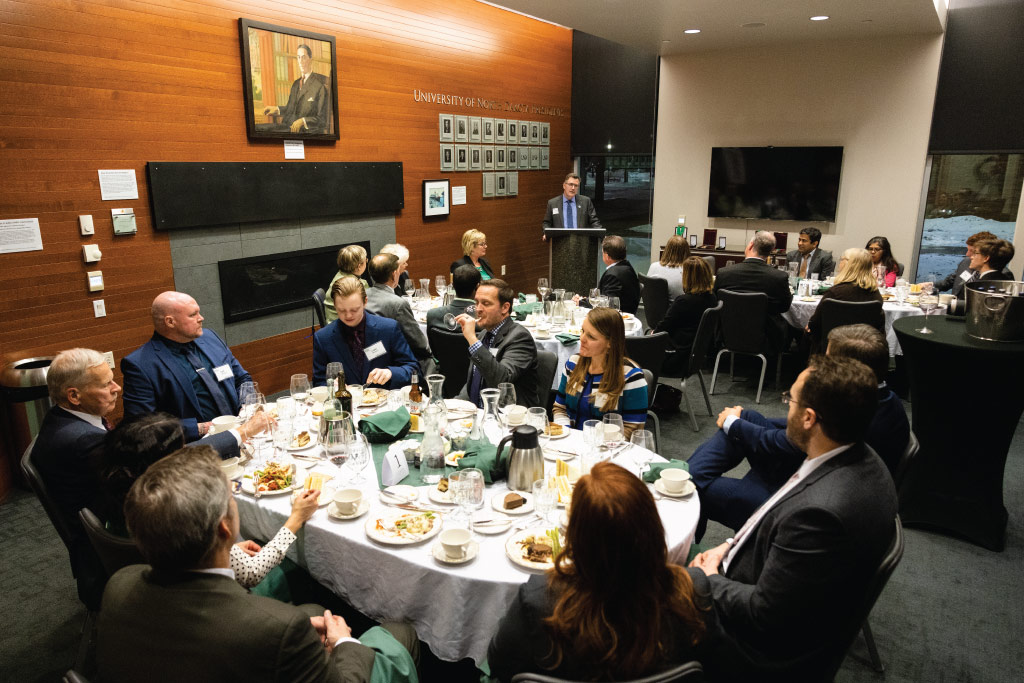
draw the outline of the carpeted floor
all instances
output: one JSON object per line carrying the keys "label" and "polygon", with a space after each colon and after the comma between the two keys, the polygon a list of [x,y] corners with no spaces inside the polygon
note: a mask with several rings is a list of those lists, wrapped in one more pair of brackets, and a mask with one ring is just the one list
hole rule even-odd
{"label": "carpeted floor", "polygon": [[[904,558],[872,612],[871,622],[880,654],[888,670],[882,677],[857,658],[867,656],[862,640],[858,640],[836,680],[846,682],[886,680],[890,683],[997,682],[1016,680],[1024,669],[1024,648],[1020,648],[1020,635],[1024,627],[1024,604],[1021,575],[1024,568],[1024,445],[1019,427],[1006,464],[1004,494],[1009,516],[1006,551],[997,554],[951,538],[908,528]],[[17,490],[0,508],[0,592],[5,607],[0,614],[0,680],[16,682],[57,681],[74,660],[85,613],[76,597],[65,550],[33,494]],[[684,459],[716,430],[714,419],[698,412],[699,432],[693,432],[686,414],[680,413],[661,419],[662,455]],[[731,405],[753,406],[768,416],[784,416],[785,408],[778,397],[781,390],[767,385],[760,406],[754,405],[754,382],[729,384],[727,374],[712,398],[714,412]],[[434,667],[424,679],[451,682],[471,679],[464,667]],[[704,543],[716,544],[732,534],[729,529],[711,523]],[[689,389],[694,406],[702,405],[696,381]],[[746,466],[739,467],[731,475],[742,476]]]}

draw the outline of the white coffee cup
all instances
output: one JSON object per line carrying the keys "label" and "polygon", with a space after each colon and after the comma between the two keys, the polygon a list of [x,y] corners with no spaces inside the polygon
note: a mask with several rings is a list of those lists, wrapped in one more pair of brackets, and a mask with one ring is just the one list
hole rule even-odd
{"label": "white coffee cup", "polygon": [[232,479],[238,472],[238,464],[240,459],[237,457],[233,457],[221,461],[220,466],[224,474],[228,479]]}
{"label": "white coffee cup", "polygon": [[471,540],[471,534],[469,530],[460,528],[446,529],[440,535],[440,541],[446,556],[452,559],[461,559],[465,557]]}
{"label": "white coffee cup", "polygon": [[671,493],[678,493],[682,492],[686,481],[690,479],[690,475],[688,471],[676,468],[670,468],[662,471],[660,475],[660,480],[665,490]]}
{"label": "white coffee cup", "polygon": [[309,394],[313,397],[314,401],[322,403],[326,401],[329,395],[330,390],[325,386],[318,386],[310,389]]}
{"label": "white coffee cup", "polygon": [[359,508],[363,495],[361,490],[352,488],[336,491],[332,500],[341,514],[350,515],[354,514]]}
{"label": "white coffee cup", "polygon": [[233,415],[224,415],[213,418],[212,422],[213,426],[212,431],[214,433],[218,433],[226,431],[238,425],[238,417]]}
{"label": "white coffee cup", "polygon": [[945,293],[939,295],[939,303],[948,307],[951,304],[954,297],[952,294]]}
{"label": "white coffee cup", "polygon": [[508,407],[506,414],[509,426],[517,426],[523,424],[527,414],[527,410],[526,406],[515,405]]}

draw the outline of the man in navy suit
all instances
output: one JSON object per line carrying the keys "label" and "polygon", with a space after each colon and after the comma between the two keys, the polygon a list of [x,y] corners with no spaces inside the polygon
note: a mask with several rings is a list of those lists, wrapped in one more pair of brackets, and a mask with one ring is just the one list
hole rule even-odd
{"label": "man in navy suit", "polygon": [[562,229],[583,228],[601,229],[602,225],[598,218],[593,204],[590,198],[578,194],[581,181],[580,176],[575,173],[569,173],[565,178],[563,184],[563,194],[549,200],[542,227]]}
{"label": "man in navy suit", "polygon": [[758,231],[746,247],[744,261],[718,270],[715,278],[714,289],[715,294],[724,289],[739,292],[764,292],[768,298],[768,318],[766,332],[773,350],[781,350],[786,339],[787,324],[781,316],[791,307],[792,299],[787,274],[767,264],[767,259],[777,246],[773,233]]}
{"label": "man in navy suit", "polygon": [[602,245],[602,256],[606,269],[599,282],[599,288],[603,296],[614,296],[620,299],[620,311],[635,314],[639,306],[641,293],[638,277],[633,267],[627,259],[627,247],[625,241],[621,236],[612,235],[604,238]]}
{"label": "man in navy suit", "polygon": [[366,293],[360,280],[351,276],[345,276],[336,281],[332,287],[331,296],[338,314],[338,319],[315,333],[313,343],[313,382],[315,386],[326,384],[326,363],[341,362],[344,368],[346,382],[354,384],[378,385],[390,388],[397,388],[409,384],[413,372],[418,372],[418,364],[397,322],[365,311]]}
{"label": "man in navy suit", "polygon": [[[769,419],[757,412],[734,406],[723,410],[718,417],[719,432],[696,450],[689,460],[689,469],[701,500],[701,514],[695,538],[699,541],[705,531],[707,519],[712,519],[733,529],[739,529],[755,510],[784,484],[805,459],[805,453],[788,438],[785,419]],[[835,328],[829,335],[828,356],[857,359],[875,372],[878,389],[877,406],[864,440],[882,459],[890,473],[894,474],[910,437],[910,427],[901,400],[884,383],[889,360],[887,343],[882,333],[870,325],[860,324]],[[741,479],[722,476],[746,458],[751,470]]]}
{"label": "man in navy suit", "polygon": [[121,366],[124,382],[124,407],[126,416],[162,411],[181,417],[187,441],[191,442],[211,432],[213,418],[222,415],[237,415],[240,409],[238,390],[242,383],[252,379],[235,358],[225,343],[211,330],[203,330],[199,305],[190,295],[172,291],[161,293],[154,301],[151,310],[155,331],[150,341],[121,360]]}

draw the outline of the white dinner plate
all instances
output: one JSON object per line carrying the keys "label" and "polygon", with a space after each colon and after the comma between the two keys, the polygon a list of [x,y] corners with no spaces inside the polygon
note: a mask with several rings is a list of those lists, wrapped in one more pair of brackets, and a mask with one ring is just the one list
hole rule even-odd
{"label": "white dinner plate", "polygon": [[[519,542],[530,536],[545,535],[545,532],[552,527],[534,527],[513,534],[506,542],[505,546],[506,554],[512,562],[521,567],[533,570],[546,571],[554,567],[554,561],[542,562],[537,562],[526,559],[523,553],[523,548]],[[560,532],[560,541],[564,547],[565,542],[564,535]]]}
{"label": "white dinner plate", "polygon": [[[365,533],[370,539],[384,544],[395,545],[409,545],[419,543],[432,537],[439,533],[442,525],[441,516],[435,513],[428,513],[399,511],[385,514],[380,516],[375,515],[370,517],[364,525]],[[409,532],[390,531],[396,521],[404,517],[419,517],[428,515],[432,525],[429,530],[421,534],[413,534]],[[384,528],[377,528],[379,523]]]}
{"label": "white dinner plate", "polygon": [[451,497],[451,491],[447,490],[443,492],[438,489],[437,486],[428,486],[428,497],[432,502],[449,505],[453,504]]}
{"label": "white dinner plate", "polygon": [[472,520],[473,530],[478,533],[488,535],[497,535],[505,533],[512,526],[512,519],[505,517],[496,516],[489,512],[485,511],[479,511],[472,516]]}
{"label": "white dinner plate", "polygon": [[452,451],[445,456],[445,464],[451,467],[458,467],[459,460],[466,455],[465,451]]}
{"label": "white dinner plate", "polygon": [[306,429],[308,430],[303,430],[309,435],[310,439],[309,443],[304,446],[297,446],[294,438],[287,448],[288,451],[304,451],[317,446],[319,442],[319,437],[316,430]]}
{"label": "white dinner plate", "polygon": [[491,498],[491,506],[496,511],[511,515],[522,515],[533,511],[534,507],[533,497],[531,493],[518,491],[516,492],[525,499],[525,503],[521,506],[517,508],[509,510],[505,509],[503,503],[505,496],[511,492],[507,491],[502,493],[497,494]]}
{"label": "white dinner plate", "polygon": [[[406,499],[410,502],[414,501],[419,497],[419,493],[416,488],[408,485],[397,484],[386,488],[385,490],[391,493]],[[392,504],[396,501],[382,492],[379,496],[382,502]]]}
{"label": "white dinner plate", "polygon": [[459,399],[444,399],[445,407],[449,413],[467,413],[473,415],[475,415],[477,408],[475,404],[467,400]]}

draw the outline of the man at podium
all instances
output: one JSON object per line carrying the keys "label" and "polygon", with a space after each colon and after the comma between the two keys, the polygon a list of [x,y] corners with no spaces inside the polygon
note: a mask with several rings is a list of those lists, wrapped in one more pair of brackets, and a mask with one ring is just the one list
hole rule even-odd
{"label": "man at podium", "polygon": [[565,178],[563,185],[563,193],[549,200],[545,217],[543,221],[543,228],[571,229],[578,228],[603,228],[592,202],[588,197],[578,194],[581,177],[571,171]]}

